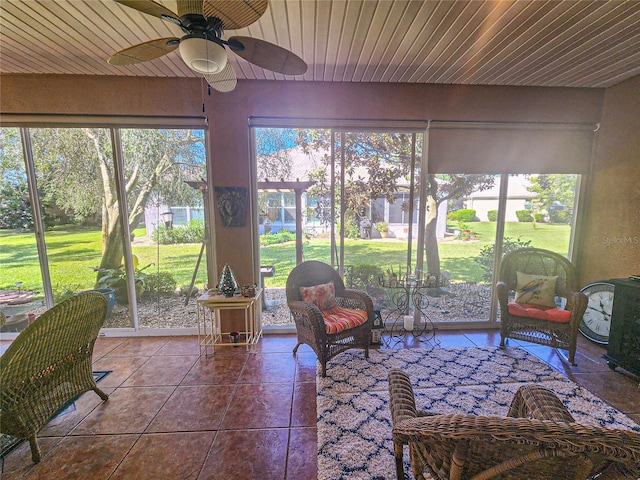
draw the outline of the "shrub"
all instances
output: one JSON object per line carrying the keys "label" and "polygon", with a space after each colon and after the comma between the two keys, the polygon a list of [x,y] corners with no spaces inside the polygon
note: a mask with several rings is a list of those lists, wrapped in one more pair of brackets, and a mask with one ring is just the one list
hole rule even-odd
{"label": "shrub", "polygon": [[359,226],[351,222],[349,222],[345,224],[345,228],[344,233],[346,238],[347,238],[353,239],[360,238],[360,230]]}
{"label": "shrub", "polygon": [[379,276],[383,273],[381,268],[377,265],[363,264],[357,264],[352,267],[350,273],[350,277],[348,282],[349,288],[359,289],[357,290],[367,291],[369,286],[378,286],[379,282]]}
{"label": "shrub", "polygon": [[[188,285],[184,285],[180,287],[180,295],[185,296],[187,296],[189,292],[190,286]],[[195,285],[191,288],[191,292],[190,297],[194,297],[198,295],[199,294],[199,290]]]}
{"label": "shrub", "polygon": [[[475,260],[481,267],[484,271],[483,278],[486,282],[492,282],[493,267],[495,252],[495,244],[490,245],[485,245],[481,250],[478,256]],[[504,237],[502,247],[502,252],[503,256],[508,253],[519,248],[529,247],[532,240],[525,241],[521,241],[520,238],[514,240],[508,237]]]}
{"label": "shrub", "polygon": [[20,231],[29,230],[33,228],[33,221],[27,183],[17,185],[4,185],[0,191],[0,229],[16,229]]}
{"label": "shrub", "polygon": [[[0,229],[14,229],[20,232],[29,231],[33,230],[32,204],[30,200],[28,187],[26,183],[12,185],[7,183],[0,188]],[[57,224],[61,223],[61,218],[57,215],[48,213],[50,210],[54,210],[54,206],[44,201],[44,194],[40,190],[41,206],[41,211],[42,221],[45,228],[50,228]]]}
{"label": "shrub", "polygon": [[80,284],[71,285],[69,284],[57,284],[52,287],[53,298],[55,304],[61,303],[63,301],[73,296],[78,291],[82,288]]}
{"label": "shrub", "polygon": [[281,230],[276,233],[266,233],[260,236],[260,245],[264,246],[276,244],[283,243],[295,240],[296,237],[295,234],[286,230]]}
{"label": "shrub", "polygon": [[159,225],[154,232],[153,236],[155,241],[160,244],[200,243],[204,241],[204,235],[205,229],[204,224],[204,220],[191,220],[188,225],[182,226],[176,226],[171,229],[167,229],[164,225]]}
{"label": "shrub", "polygon": [[379,222],[376,222],[375,225],[376,229],[382,234],[383,233],[387,233],[389,228],[387,223],[383,221]]}
{"label": "shrub", "polygon": [[447,216],[448,220],[454,221],[465,222],[474,222],[476,218],[476,210],[470,209],[461,209],[451,212]]}
{"label": "shrub", "polygon": [[154,273],[147,274],[145,281],[147,289],[151,292],[168,293],[172,293],[175,291],[177,283],[174,277],[168,272],[158,272]]}
{"label": "shrub", "polygon": [[497,221],[498,210],[489,210],[487,213],[488,220],[493,222]]}
{"label": "shrub", "polygon": [[572,218],[572,214],[568,211],[564,210],[560,211],[555,210],[551,210],[549,213],[550,223],[556,223],[567,224],[571,223]]}
{"label": "shrub", "polygon": [[523,222],[524,223],[528,222],[532,222],[533,220],[532,212],[529,210],[519,210],[515,212],[519,222]]}
{"label": "shrub", "polygon": [[534,218],[536,222],[540,223],[544,223],[545,221],[545,214],[540,212],[538,212],[534,214]]}
{"label": "shrub", "polygon": [[[122,264],[120,267],[111,269],[99,268],[97,267],[93,269],[98,272],[98,278],[94,288],[96,289],[105,288],[114,288],[116,299],[120,304],[128,304],[129,300],[127,286],[127,275],[125,267]],[[139,269],[139,265],[137,256],[133,254],[134,279],[136,294],[136,299],[140,297],[147,287],[146,281],[149,274],[143,271],[153,264],[149,264]]]}

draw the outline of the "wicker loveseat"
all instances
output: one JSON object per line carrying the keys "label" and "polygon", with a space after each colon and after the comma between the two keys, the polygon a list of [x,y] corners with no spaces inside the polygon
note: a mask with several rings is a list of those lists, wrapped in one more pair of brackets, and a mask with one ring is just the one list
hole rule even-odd
{"label": "wicker loveseat", "polygon": [[[286,284],[286,293],[287,303],[295,322],[298,342],[293,351],[295,355],[301,343],[307,344],[316,352],[322,368],[322,377],[326,376],[326,365],[328,360],[339,353],[351,348],[364,348],[367,359],[373,321],[373,302],[370,296],[364,292],[345,288],[343,281],[337,273],[331,266],[319,261],[307,261],[298,265],[291,271]],[[321,285],[333,282],[337,307],[362,311],[365,320],[362,324],[333,333],[329,332],[325,322],[326,311],[324,312],[314,303],[303,301],[300,289]]]}
{"label": "wicker loveseat", "polygon": [[416,409],[414,393],[406,372],[394,369],[388,375],[396,468],[398,479],[403,479],[403,446],[408,444],[412,471],[417,480],[422,480],[425,472],[440,480],[492,479],[554,480],[565,479],[640,479],[640,434],[634,431],[586,426],[576,423],[571,415],[554,393],[540,385],[524,385],[519,388],[512,402],[507,417],[460,414],[433,415]]}
{"label": "wicker loveseat", "polygon": [[30,441],[33,462],[39,462],[40,452],[36,437],[38,432],[64,404],[83,392],[93,390],[104,400],[108,399],[107,395],[97,387],[92,374],[92,358],[95,341],[106,317],[107,301],[102,294],[95,292],[85,292],[74,296],[48,310],[27,327],[12,343],[0,359],[0,432]]}
{"label": "wicker loveseat", "polygon": [[[506,338],[518,339],[567,350],[569,362],[575,366],[575,355],[577,344],[578,328],[587,305],[587,297],[578,291],[574,266],[564,257],[556,253],[543,249],[527,247],[515,250],[505,255],[501,263],[499,280],[496,286],[501,316],[501,347],[504,348]],[[551,297],[549,305],[542,305],[540,289],[535,289],[545,280],[552,280],[551,289],[547,296]],[[555,308],[553,296],[567,299],[564,308]],[[521,294],[521,299],[509,297],[512,293]],[[522,279],[529,280],[531,285],[521,285]]]}

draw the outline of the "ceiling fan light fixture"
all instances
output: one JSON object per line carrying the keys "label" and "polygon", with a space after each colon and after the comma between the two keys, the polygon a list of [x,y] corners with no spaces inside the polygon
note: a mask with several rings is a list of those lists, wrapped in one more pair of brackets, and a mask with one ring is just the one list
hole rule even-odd
{"label": "ceiling fan light fixture", "polygon": [[179,50],[181,57],[189,68],[197,72],[205,74],[215,74],[221,72],[227,64],[227,56],[225,48],[219,44],[201,37],[187,36],[180,40]]}

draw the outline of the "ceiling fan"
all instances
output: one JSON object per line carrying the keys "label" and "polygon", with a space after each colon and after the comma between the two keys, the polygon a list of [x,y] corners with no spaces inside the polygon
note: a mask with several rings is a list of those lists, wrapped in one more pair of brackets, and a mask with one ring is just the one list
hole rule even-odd
{"label": "ceiling fan", "polygon": [[177,0],[177,14],[152,0],[114,0],[118,3],[146,14],[154,16],[179,26],[185,34],[183,37],[160,38],[129,47],[114,54],[107,59],[108,63],[119,66],[137,64],[155,59],[178,49],[183,60],[190,69],[202,74],[212,88],[222,92],[234,90],[237,82],[235,72],[227,60],[227,48],[246,60],[262,68],[287,75],[298,75],[306,73],[307,65],[302,59],[290,51],[265,41],[243,36],[236,36],[222,40],[224,30],[244,28],[257,21],[266,11],[269,0]]}

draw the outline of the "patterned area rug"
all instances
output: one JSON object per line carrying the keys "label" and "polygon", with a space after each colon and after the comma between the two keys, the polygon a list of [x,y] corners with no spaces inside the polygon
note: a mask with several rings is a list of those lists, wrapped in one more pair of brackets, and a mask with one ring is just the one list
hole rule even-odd
{"label": "patterned area rug", "polygon": [[[392,368],[399,368],[407,372],[414,386],[417,408],[440,413],[472,413],[480,415],[506,415],[512,399],[519,386],[525,383],[539,383],[556,392],[579,423],[640,430],[636,423],[589,392],[566,378],[558,372],[523,349],[511,348],[504,350],[494,347],[446,349],[436,347],[432,349],[371,350],[368,361],[361,350],[350,350],[332,359],[327,366],[327,378],[317,377],[318,479],[396,479],[388,402],[387,371]],[[405,454],[405,478],[414,478],[411,472],[406,449]]]}

